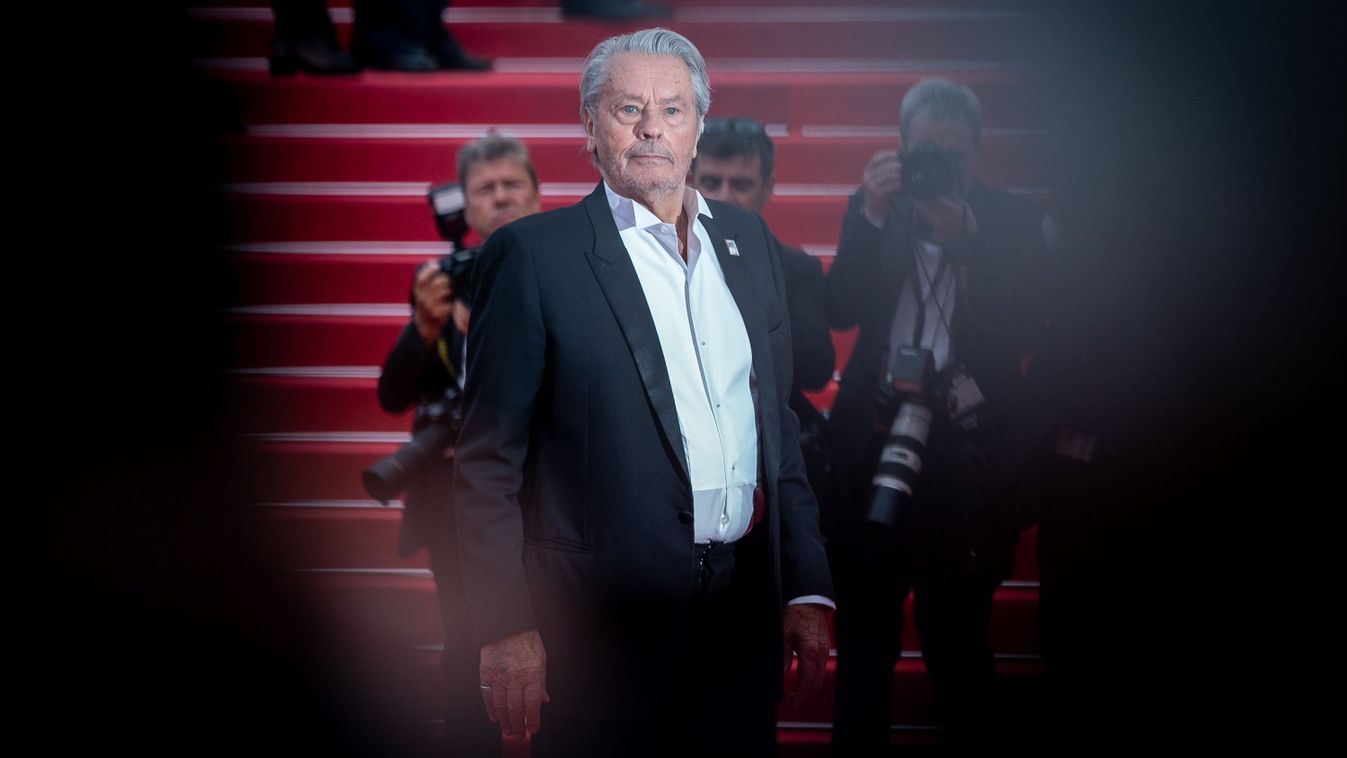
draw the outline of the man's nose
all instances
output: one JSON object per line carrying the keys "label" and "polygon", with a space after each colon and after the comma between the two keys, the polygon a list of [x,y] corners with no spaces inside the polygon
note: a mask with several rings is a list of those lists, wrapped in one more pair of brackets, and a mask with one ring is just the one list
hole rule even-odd
{"label": "man's nose", "polygon": [[662,129],[656,113],[651,109],[647,109],[642,112],[641,117],[637,124],[637,134],[642,140],[652,139],[656,139],[662,136]]}

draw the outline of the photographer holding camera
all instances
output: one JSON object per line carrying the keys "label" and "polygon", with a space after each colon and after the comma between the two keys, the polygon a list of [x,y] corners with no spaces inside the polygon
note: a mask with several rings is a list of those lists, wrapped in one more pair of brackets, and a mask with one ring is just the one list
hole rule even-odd
{"label": "photographer holding camera", "polygon": [[431,200],[442,236],[454,243],[454,252],[421,265],[415,273],[410,297],[413,314],[385,360],[378,386],[379,405],[387,412],[400,413],[416,403],[412,443],[371,467],[364,477],[367,490],[384,501],[405,490],[405,507],[399,537],[399,554],[406,559],[421,547],[427,548],[436,585],[445,639],[441,662],[448,689],[446,724],[449,743],[465,755],[500,755],[499,730],[485,718],[478,691],[478,651],[471,642],[464,607],[452,503],[452,463],[447,454],[458,432],[459,400],[465,374],[465,340],[471,308],[471,270],[479,247],[462,249],[461,238],[468,227],[484,242],[498,227],[540,210],[539,184],[526,147],[514,138],[492,134],[462,147],[456,158],[459,186],[445,185],[432,189]]}
{"label": "photographer holding camera", "polygon": [[834,750],[845,755],[882,754],[888,746],[893,669],[900,652],[903,602],[909,591],[914,593],[915,618],[946,744],[958,750],[989,736],[995,668],[988,633],[994,589],[1009,576],[1021,521],[1010,494],[1018,466],[1019,389],[1044,325],[1036,296],[1043,259],[1040,211],[1026,201],[976,181],[981,105],[967,86],[926,78],[906,93],[901,108],[902,150],[880,151],[865,166],[863,187],[851,197],[828,283],[830,320],[834,329],[860,325],[856,345],[843,374],[831,419],[838,476],[838,536],[831,546],[839,609],[836,619],[838,670]]}

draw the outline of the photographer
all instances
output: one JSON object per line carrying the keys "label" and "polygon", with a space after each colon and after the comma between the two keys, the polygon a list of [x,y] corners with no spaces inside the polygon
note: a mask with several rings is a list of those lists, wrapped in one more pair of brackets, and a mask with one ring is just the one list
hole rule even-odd
{"label": "photographer", "polygon": [[842,377],[832,419],[838,481],[839,538],[831,545],[838,593],[838,674],[834,749],[843,755],[882,753],[888,744],[893,668],[899,655],[903,599],[913,591],[917,628],[947,745],[960,750],[988,734],[995,669],[988,633],[994,589],[1010,574],[1021,519],[1010,495],[1017,470],[1021,373],[1031,360],[1044,322],[1035,305],[1042,262],[1041,213],[1027,202],[976,181],[981,105],[969,88],[934,78],[915,85],[904,97],[901,112],[902,150],[880,151],[865,167],[862,189],[850,198],[835,261],[828,276],[830,321],[835,329],[860,325],[856,345]]}
{"label": "photographer", "polygon": [[[465,336],[469,325],[471,286],[468,280],[477,249],[472,247],[423,264],[416,270],[411,291],[412,317],[387,356],[378,384],[379,403],[386,412],[401,413],[414,403],[418,406],[412,429],[418,441],[429,424],[445,425],[438,439],[451,439],[456,432],[457,400],[464,381]],[[442,666],[448,688],[446,725],[449,742],[465,755],[499,755],[499,731],[485,719],[478,692],[478,651],[471,643],[463,603],[462,578],[457,558],[456,537],[451,499],[452,465],[444,450],[428,453],[429,459],[410,476],[404,500],[406,504],[399,537],[399,554],[406,559],[421,547],[427,548],[435,579],[445,638]],[[539,184],[525,145],[510,137],[490,135],[463,147],[455,158],[463,197],[462,220],[483,241],[502,225],[540,210]],[[461,229],[441,220],[444,234],[461,237]]]}

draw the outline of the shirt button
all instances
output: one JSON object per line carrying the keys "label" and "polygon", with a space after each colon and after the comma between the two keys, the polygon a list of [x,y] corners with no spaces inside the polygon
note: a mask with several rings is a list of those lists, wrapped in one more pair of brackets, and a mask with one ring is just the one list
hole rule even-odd
{"label": "shirt button", "polygon": [[700,345],[704,347],[707,343],[703,340],[704,341],[700,341]]}
{"label": "shirt button", "polygon": [[720,520],[721,525],[726,525],[729,523],[729,519],[728,515],[722,515],[722,516]]}

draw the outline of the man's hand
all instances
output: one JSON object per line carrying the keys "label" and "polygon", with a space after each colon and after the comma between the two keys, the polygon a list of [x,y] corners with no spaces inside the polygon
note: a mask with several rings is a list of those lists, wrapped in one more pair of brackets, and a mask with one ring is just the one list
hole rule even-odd
{"label": "man's hand", "polygon": [[434,344],[451,314],[453,294],[449,277],[440,270],[438,260],[431,260],[418,268],[413,282],[414,320],[418,333],[426,345]]}
{"label": "man's hand", "polygon": [[803,695],[807,700],[822,688],[829,654],[830,638],[828,620],[829,607],[820,604],[804,603],[786,606],[783,619],[784,655],[783,670],[788,669],[792,652],[799,658],[794,690],[786,696],[786,707],[793,707],[799,695]]}
{"label": "man's hand", "polygon": [[946,248],[959,248],[976,234],[978,228],[977,221],[971,208],[963,200],[943,196],[930,201],[912,200],[917,215],[929,225],[930,232],[921,236]]}
{"label": "man's hand", "polygon": [[863,187],[865,195],[864,214],[869,221],[876,226],[883,226],[888,211],[890,194],[901,190],[901,176],[902,166],[897,148],[877,152],[866,164],[863,174]]}
{"label": "man's hand", "polygon": [[503,736],[522,738],[536,734],[540,724],[540,710],[542,704],[550,701],[545,689],[546,667],[546,654],[538,631],[533,629],[511,635],[483,646],[481,652],[479,672],[482,698],[490,720],[500,724]]}

